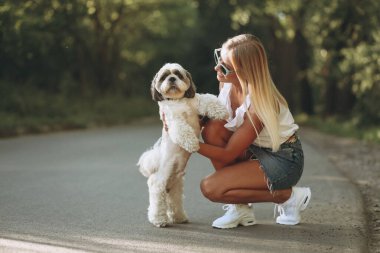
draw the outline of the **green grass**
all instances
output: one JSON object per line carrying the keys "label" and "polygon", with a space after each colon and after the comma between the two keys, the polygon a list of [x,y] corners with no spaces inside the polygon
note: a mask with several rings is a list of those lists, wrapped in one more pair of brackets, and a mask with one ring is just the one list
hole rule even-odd
{"label": "green grass", "polygon": [[38,133],[74,129],[81,129],[94,127],[120,125],[125,124],[137,119],[154,115],[157,115],[158,107],[151,99],[138,97],[128,98],[112,95],[89,99],[76,98],[66,99],[61,96],[48,96],[45,94],[34,94],[34,96],[20,96],[20,98],[14,98],[6,105],[3,104],[3,108],[0,108],[0,137],[5,137],[33,133]]}
{"label": "green grass", "polygon": [[296,122],[302,125],[312,127],[321,131],[325,133],[331,134],[343,137],[350,137],[366,141],[378,143],[380,144],[380,126],[360,126],[356,123],[355,119],[340,119],[336,117],[331,117],[323,118],[319,116],[310,116],[303,114],[296,116]]}

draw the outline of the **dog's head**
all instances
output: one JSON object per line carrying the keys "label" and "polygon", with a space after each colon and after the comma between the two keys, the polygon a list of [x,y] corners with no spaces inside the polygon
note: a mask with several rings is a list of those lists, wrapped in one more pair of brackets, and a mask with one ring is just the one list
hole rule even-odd
{"label": "dog's head", "polygon": [[195,97],[196,89],[191,76],[189,72],[180,65],[176,63],[167,63],[161,68],[155,76],[152,82],[151,87],[151,92],[153,100],[157,102],[167,99],[179,99],[184,97],[191,98]]}

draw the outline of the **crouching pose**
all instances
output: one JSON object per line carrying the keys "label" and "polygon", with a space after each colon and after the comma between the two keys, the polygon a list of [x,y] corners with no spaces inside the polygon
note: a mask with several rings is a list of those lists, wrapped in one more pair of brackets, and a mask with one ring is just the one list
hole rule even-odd
{"label": "crouching pose", "polygon": [[229,119],[225,121],[210,120],[204,123],[202,134],[205,143],[200,143],[199,153],[210,159],[215,169],[214,173],[201,180],[201,190],[204,196],[214,202],[226,203],[223,207],[227,211],[225,215],[215,220],[211,226],[218,228],[232,228],[240,225],[247,226],[256,224],[252,203],[273,202],[279,214],[275,221],[280,224],[293,225],[300,223],[300,212],[306,208],[310,200],[311,194],[310,188],[295,187],[302,174],[304,159],[303,152],[300,140],[296,132],[299,127],[295,123],[286,101],[277,89],[271,78],[269,71],[266,54],[262,44],[254,35],[244,34],[232,38],[226,41],[221,48],[214,51],[216,64],[215,68],[220,86],[219,98],[229,111]]}

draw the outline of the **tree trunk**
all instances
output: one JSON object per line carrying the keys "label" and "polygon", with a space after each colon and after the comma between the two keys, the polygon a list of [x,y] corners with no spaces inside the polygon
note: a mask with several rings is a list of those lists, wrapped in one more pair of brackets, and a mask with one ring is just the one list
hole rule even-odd
{"label": "tree trunk", "polygon": [[312,88],[309,82],[307,75],[307,70],[309,69],[311,61],[310,52],[311,54],[311,48],[305,37],[303,35],[300,29],[297,29],[294,41],[296,49],[296,54],[295,54],[298,71],[297,69],[297,82],[300,88],[299,96],[300,102],[300,110],[312,116],[315,113],[314,108],[314,102]]}

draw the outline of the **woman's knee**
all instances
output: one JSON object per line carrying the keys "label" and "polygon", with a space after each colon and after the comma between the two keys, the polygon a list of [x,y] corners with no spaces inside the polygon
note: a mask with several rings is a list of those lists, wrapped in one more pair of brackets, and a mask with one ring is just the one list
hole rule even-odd
{"label": "woman's knee", "polygon": [[204,196],[211,201],[216,202],[218,202],[219,201],[221,197],[220,190],[217,183],[213,179],[212,175],[203,179],[200,184],[201,191]]}

